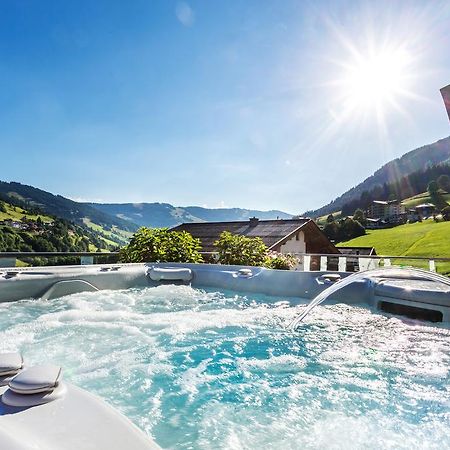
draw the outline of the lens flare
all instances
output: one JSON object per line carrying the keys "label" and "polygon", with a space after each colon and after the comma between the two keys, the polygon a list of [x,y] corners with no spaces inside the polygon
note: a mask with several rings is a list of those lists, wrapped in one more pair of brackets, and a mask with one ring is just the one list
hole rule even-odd
{"label": "lens flare", "polygon": [[395,104],[399,97],[407,93],[408,87],[409,75],[408,70],[411,64],[412,59],[409,53],[404,49],[389,49],[370,54],[358,54],[354,61],[345,64],[343,76],[339,83],[342,85],[343,97],[347,109],[384,109],[389,105]]}

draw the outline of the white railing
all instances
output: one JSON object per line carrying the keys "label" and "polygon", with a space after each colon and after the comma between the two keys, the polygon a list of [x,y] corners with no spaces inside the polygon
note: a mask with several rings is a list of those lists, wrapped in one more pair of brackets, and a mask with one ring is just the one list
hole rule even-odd
{"label": "white railing", "polygon": [[[383,256],[369,255],[341,254],[295,253],[291,255],[297,258],[298,263],[294,269],[300,271],[336,271],[343,272],[347,271],[351,272],[364,271],[381,267],[400,266],[411,266],[426,269],[432,272],[437,272],[436,263],[450,263],[450,257],[424,257],[384,255]],[[206,261],[213,263],[217,261],[218,254],[215,252],[201,252]]]}
{"label": "white railing", "polygon": [[[347,271],[354,272],[384,267],[408,265],[418,266],[422,268],[426,268],[432,272],[437,272],[436,263],[445,262],[450,264],[450,258],[438,257],[434,258],[428,257],[394,256],[353,255],[349,254],[325,254],[304,253],[300,254],[292,254],[297,258],[298,263],[294,270],[307,271],[338,271],[343,272]],[[81,264],[92,264],[95,262],[104,262],[107,260],[111,262],[116,262],[118,258],[118,252],[107,252],[103,253],[97,252],[0,252],[0,267],[15,267],[17,260],[29,260],[32,264],[32,258],[39,257],[48,258],[50,262],[54,258],[60,258],[59,264],[65,264],[61,258],[67,258],[72,261],[77,257]],[[218,253],[208,252],[203,252],[206,261],[214,262]]]}
{"label": "white railing", "polygon": [[340,254],[294,254],[298,261],[296,270],[309,271],[349,271],[354,272],[375,269],[379,267],[390,267],[393,265],[402,266],[417,263],[432,272],[436,272],[436,262],[446,262],[450,263],[450,258],[438,257],[434,258],[424,257],[398,256],[351,255],[351,254],[344,255]]}
{"label": "white railing", "polygon": [[15,267],[17,263],[17,260],[28,260],[32,263],[34,258],[40,257],[48,259],[50,261],[55,260],[55,258],[66,258],[68,261],[79,260],[81,265],[88,265],[93,264],[97,260],[106,260],[108,259],[117,260],[118,254],[117,252],[0,252],[0,267]]}

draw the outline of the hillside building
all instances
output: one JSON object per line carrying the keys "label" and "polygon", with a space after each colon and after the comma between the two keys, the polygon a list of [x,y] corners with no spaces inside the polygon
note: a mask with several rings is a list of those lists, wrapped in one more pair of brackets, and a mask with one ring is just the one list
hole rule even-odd
{"label": "hillside building", "polygon": [[367,211],[367,218],[372,221],[373,227],[370,228],[382,228],[387,226],[396,225],[406,222],[406,210],[400,201],[396,200],[384,201],[374,200]]}
{"label": "hillside building", "polygon": [[395,217],[399,217],[405,213],[405,208],[400,201],[396,200],[386,201],[374,200],[368,210],[368,217],[374,219],[386,219]]}
{"label": "hillside building", "polygon": [[427,218],[432,216],[436,212],[436,208],[434,204],[430,203],[426,203],[415,206],[415,209],[418,215],[423,218]]}
{"label": "hillside building", "polygon": [[337,254],[340,252],[319,228],[314,221],[308,218],[304,218],[283,220],[261,220],[254,217],[247,221],[222,222],[184,223],[171,229],[174,231],[187,231],[194,237],[200,239],[203,252],[216,252],[214,242],[218,240],[222,232],[227,231],[231,233],[248,237],[259,237],[270,250],[285,254],[306,253]]}

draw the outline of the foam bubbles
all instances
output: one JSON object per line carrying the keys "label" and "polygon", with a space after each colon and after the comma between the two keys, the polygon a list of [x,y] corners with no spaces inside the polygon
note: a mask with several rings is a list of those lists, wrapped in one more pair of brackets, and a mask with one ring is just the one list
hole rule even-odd
{"label": "foam bubbles", "polygon": [[361,307],[344,305],[318,306],[295,335],[285,328],[298,314],[298,308],[291,308],[289,299],[202,290],[189,287],[165,285],[153,288],[83,293],[49,301],[32,300],[0,305],[0,351],[21,351],[28,364],[45,362],[63,365],[66,379],[99,395],[124,413],[165,448],[223,449],[372,448],[450,448],[450,392],[448,388],[450,360],[449,331],[445,326],[437,327],[378,314]]}

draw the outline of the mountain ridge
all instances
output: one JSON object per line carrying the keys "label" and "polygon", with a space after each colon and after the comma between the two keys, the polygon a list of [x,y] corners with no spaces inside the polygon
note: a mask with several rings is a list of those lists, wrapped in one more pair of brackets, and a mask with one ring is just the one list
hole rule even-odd
{"label": "mountain ridge", "polygon": [[12,181],[10,182],[0,181],[0,194],[5,200],[12,199],[21,202],[28,207],[34,207],[39,209],[45,213],[48,213],[79,224],[83,224],[83,218],[90,218],[92,222],[109,227],[114,226],[129,231],[134,231],[136,226],[120,219],[111,217],[87,204],[73,201],[58,194],[53,194],[36,187]]}
{"label": "mountain ridge", "polygon": [[279,210],[263,211],[240,208],[207,208],[196,206],[181,207],[172,205],[168,203],[100,203],[78,202],[33,186],[13,181],[9,182],[0,181],[0,200],[14,200],[15,204],[40,211],[98,231],[102,232],[106,238],[111,238],[111,232],[115,237],[115,241],[125,242],[127,237],[140,226],[161,227],[172,227],[183,222],[204,221],[222,221],[247,220],[254,215],[262,219],[291,218],[292,215]]}
{"label": "mountain ridge", "polygon": [[[108,203],[78,202],[22,183],[0,181],[0,198],[13,198],[28,207],[36,207],[44,212],[91,228],[100,227],[106,233],[126,232],[130,236],[139,226],[158,227],[172,227],[184,222],[243,221],[255,216],[262,220],[273,219],[290,219],[292,215],[279,210],[265,211],[241,208],[208,208],[197,206],[175,206],[169,203],[148,202],[134,203]],[[389,161],[360,183],[327,204],[315,210],[306,211],[303,215],[315,218],[338,211],[346,204],[361,197],[362,193],[383,185],[397,181],[419,169],[450,162],[450,136],[410,151],[399,158]],[[115,236],[118,240],[124,242],[126,238],[123,234]]]}
{"label": "mountain ridge", "polygon": [[168,203],[157,203],[159,202],[147,203],[88,203],[93,207],[123,220],[128,220],[142,226],[165,227],[172,227],[184,222],[205,222],[226,221],[247,220],[251,217],[255,216],[262,220],[279,218],[284,219],[292,218],[292,215],[278,210],[273,210],[265,211],[241,208],[206,208],[198,206],[175,206]]}
{"label": "mountain ridge", "polygon": [[386,183],[392,183],[422,168],[450,162],[450,136],[439,140],[431,144],[428,144],[410,151],[401,156],[386,163],[377,170],[370,176],[357,185],[348,190],[332,201],[317,209],[307,211],[303,214],[314,218],[339,211],[345,204],[350,202],[359,198],[364,191],[369,191],[377,186],[381,186]]}

